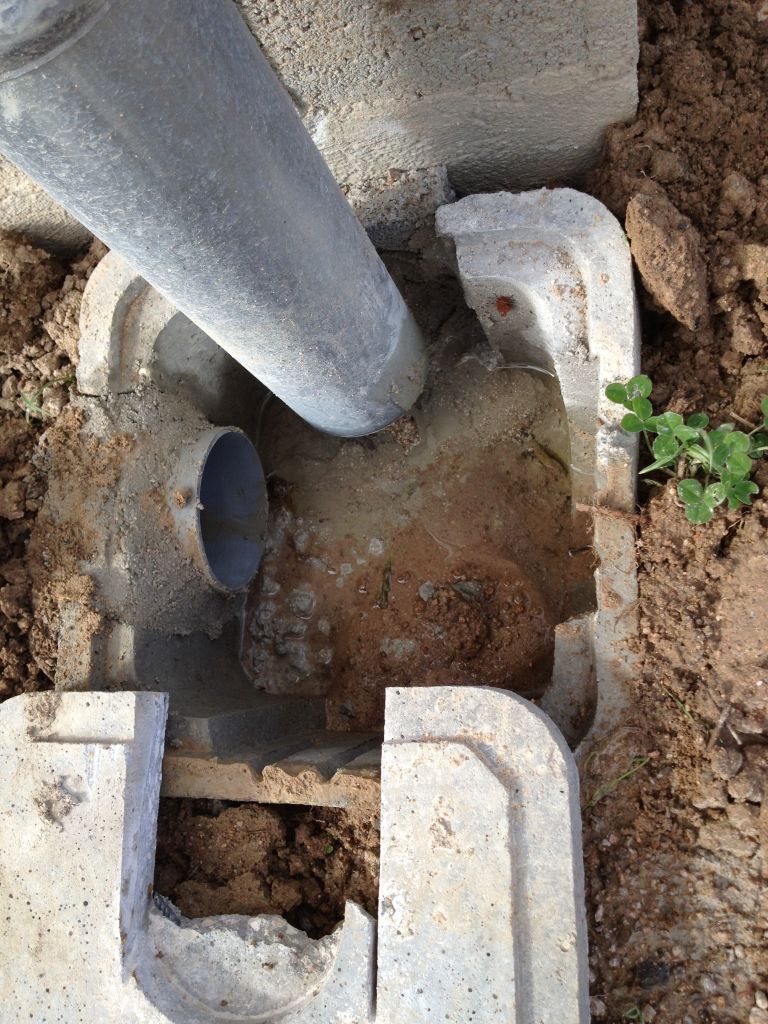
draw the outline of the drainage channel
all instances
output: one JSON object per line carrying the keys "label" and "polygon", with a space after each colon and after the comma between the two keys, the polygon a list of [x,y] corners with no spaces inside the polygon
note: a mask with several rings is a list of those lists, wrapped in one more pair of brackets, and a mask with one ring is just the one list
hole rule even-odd
{"label": "drainage channel", "polygon": [[[49,489],[35,529],[37,589],[57,596],[57,693],[9,700],[0,711],[3,805],[17,807],[23,843],[2,845],[3,861],[22,880],[16,849],[60,878],[87,877],[88,915],[63,880],[56,895],[70,945],[100,937],[105,978],[121,989],[121,1018],[140,1021],[245,1020],[381,1021],[587,1019],[586,940],[576,764],[563,736],[581,756],[626,700],[636,596],[631,523],[635,451],[601,393],[608,382],[633,376],[638,366],[629,248],[618,225],[599,203],[568,189],[472,197],[438,210],[438,260],[397,258],[392,267],[429,341],[431,374],[409,418],[371,438],[344,440],[318,434],[263,389],[254,396],[253,378],[112,252],[90,278],[83,300],[79,399],[49,445]],[[316,941],[276,918],[229,915],[189,920],[151,892],[160,783],[165,795],[382,812],[378,921],[350,901],[339,929]],[[34,974],[27,935],[37,927],[5,903],[19,946],[18,970]],[[66,1016],[112,999],[105,991],[74,986]],[[43,921],[43,888],[23,885],[26,903]],[[245,588],[263,541],[264,553],[249,593]],[[50,960],[64,966],[54,928]]]}
{"label": "drainage channel", "polygon": [[407,685],[490,685],[540,699],[552,678],[556,624],[593,608],[593,556],[586,515],[572,515],[570,444],[562,398],[552,370],[514,361],[514,354],[491,348],[455,279],[447,270],[400,257],[394,263],[395,276],[430,341],[431,373],[422,399],[395,428],[359,441],[320,435],[275,398],[265,397],[257,441],[270,488],[270,512],[264,559],[246,604],[241,659],[255,689],[266,695],[324,701],[326,731],[287,735],[271,749],[269,764],[260,749],[200,752],[181,744],[166,755],[164,794],[347,806],[349,802],[376,802],[386,687]]}

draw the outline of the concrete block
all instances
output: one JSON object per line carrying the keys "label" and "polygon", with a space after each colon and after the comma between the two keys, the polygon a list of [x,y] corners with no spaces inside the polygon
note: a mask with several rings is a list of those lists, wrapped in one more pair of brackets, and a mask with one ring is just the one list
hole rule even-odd
{"label": "concrete block", "polygon": [[[81,1021],[153,1021],[157,1018],[139,1014],[141,1003],[131,973],[145,925],[145,915],[153,877],[155,826],[167,698],[162,694],[27,694],[5,702],[0,708],[0,911],[5,927],[0,966],[0,1011],[7,1022],[34,1021],[38,1024],[74,1024]],[[119,1014],[122,991],[126,992],[124,1017]]]}
{"label": "concrete block", "polygon": [[165,900],[152,901],[156,825],[167,696],[154,693],[51,693],[20,696],[0,706],[0,907],[5,925],[0,961],[0,1019],[9,1023],[31,1020],[38,1024],[195,1024],[217,1020],[280,1021],[289,1024],[367,1024],[372,1020],[375,923],[359,907],[348,905],[344,924],[330,936],[315,942],[277,917],[225,917],[187,921]]}
{"label": "concrete block", "polygon": [[586,936],[578,781],[575,764],[565,742],[547,717],[524,699],[508,692],[470,687],[388,690],[382,768],[382,811],[377,1018],[384,1024],[520,1022],[519,1024],[589,1021]]}
{"label": "concrete block", "polygon": [[347,905],[344,923],[324,939],[313,940],[275,916],[185,919],[170,902],[151,893],[167,696],[153,693],[76,693],[24,695],[0,706],[0,908],[7,925],[0,960],[1,1019],[49,1024],[198,1024],[229,1020],[316,1024],[398,1024],[492,1022],[586,1021],[586,949],[577,778],[571,753],[546,716],[516,695],[486,688],[389,690],[383,766],[380,926],[354,904]]}
{"label": "concrete block", "polygon": [[264,915],[253,918],[231,915],[189,921],[182,917],[175,921],[154,910],[150,913],[148,946],[136,977],[162,1015],[159,1019],[188,1024],[207,1024],[214,1020],[279,1022],[283,1024],[372,1024],[376,922],[354,904],[346,905],[344,925],[325,938],[314,941],[276,916]]}
{"label": "concrete block", "polygon": [[587,0],[575,6],[554,0],[532,0],[511,4],[503,0],[478,0],[474,3],[390,0],[365,0],[352,4],[344,0],[279,0],[267,7],[256,0],[238,0],[242,13],[299,108],[314,139],[339,182],[350,184],[382,178],[390,168],[409,170],[446,165],[453,186],[464,193],[541,184],[550,179],[571,180],[597,159],[605,127],[634,116],[637,99],[636,67],[638,48],[636,0]]}
{"label": "concrete block", "polygon": [[89,231],[25,174],[8,160],[0,155],[0,230],[22,235],[32,243],[57,255],[65,257],[88,245],[92,237]]}
{"label": "concrete block", "polygon": [[[605,397],[604,388],[614,380],[627,380],[639,372],[639,325],[628,242],[618,222],[598,200],[570,189],[538,190],[515,195],[508,193],[472,196],[437,210],[437,232],[452,243],[466,301],[475,310],[500,365],[530,365],[558,378],[568,422],[574,516],[592,516],[593,544],[600,561],[595,574],[595,612],[567,622],[556,632],[555,677],[541,704],[572,741],[584,735],[591,717],[593,730],[608,727],[627,701],[627,686],[637,667],[629,646],[637,627],[637,586],[634,547],[634,521],[637,438],[620,430],[621,409]],[[595,692],[592,708],[575,696],[578,689],[583,695]]]}

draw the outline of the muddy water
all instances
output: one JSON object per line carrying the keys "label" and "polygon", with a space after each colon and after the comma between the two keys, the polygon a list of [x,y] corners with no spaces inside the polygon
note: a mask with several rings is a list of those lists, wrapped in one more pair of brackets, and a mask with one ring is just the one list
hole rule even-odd
{"label": "muddy water", "polygon": [[568,439],[557,383],[543,375],[517,369],[488,370],[478,359],[466,359],[435,377],[411,418],[372,438],[347,440],[321,436],[277,403],[266,411],[259,446],[272,493],[268,550],[250,600],[243,660],[256,685],[271,692],[326,695],[329,728],[358,730],[377,729],[382,725],[384,688],[393,685],[483,684],[513,689],[531,698],[541,694],[551,674],[554,625],[568,615],[568,596],[578,574],[589,572],[584,559],[568,553],[583,546],[572,537],[569,500]]}

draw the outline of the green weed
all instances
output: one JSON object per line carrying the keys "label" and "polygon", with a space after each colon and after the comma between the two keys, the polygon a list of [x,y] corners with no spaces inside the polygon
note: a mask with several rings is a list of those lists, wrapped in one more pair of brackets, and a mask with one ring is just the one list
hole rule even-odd
{"label": "green weed", "polygon": [[42,407],[41,400],[46,389],[58,385],[70,385],[76,381],[76,375],[72,374],[61,378],[55,378],[44,383],[32,392],[20,393],[19,398],[24,408],[25,419],[29,422],[33,419],[43,419],[51,414]]}
{"label": "green weed", "polygon": [[[645,375],[638,375],[625,384],[611,383],[605,390],[606,397],[628,410],[620,423],[626,432],[642,434],[654,460],[640,472],[646,474],[661,470],[671,476],[678,475],[677,493],[684,506],[687,519],[696,525],[709,522],[717,507],[725,503],[732,509],[751,504],[753,497],[760,489],[750,478],[756,460],[765,456],[768,447],[768,396],[763,397],[761,405],[762,422],[748,433],[737,429],[733,423],[725,423],[714,429],[709,429],[709,416],[697,412],[686,419],[671,410],[656,415],[651,402],[652,380]],[[671,465],[677,467],[677,475],[670,470]]]}
{"label": "green weed", "polygon": [[622,1019],[628,1021],[637,1022],[637,1024],[644,1024],[645,1018],[641,1009],[635,1004],[627,1009],[622,1015]]}
{"label": "green weed", "polygon": [[597,789],[586,805],[585,809],[589,809],[612,792],[623,781],[631,777],[647,765],[651,757],[644,755],[635,755],[628,769],[613,779],[605,783]]}

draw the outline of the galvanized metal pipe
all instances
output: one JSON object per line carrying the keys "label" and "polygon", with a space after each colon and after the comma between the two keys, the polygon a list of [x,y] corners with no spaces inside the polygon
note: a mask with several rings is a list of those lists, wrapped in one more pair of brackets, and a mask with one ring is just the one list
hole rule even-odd
{"label": "galvanized metal pipe", "polygon": [[422,389],[425,361],[421,336],[398,291],[231,0],[0,0],[0,150],[31,176],[302,417],[322,430],[341,435],[362,435],[384,427],[412,404]]}

